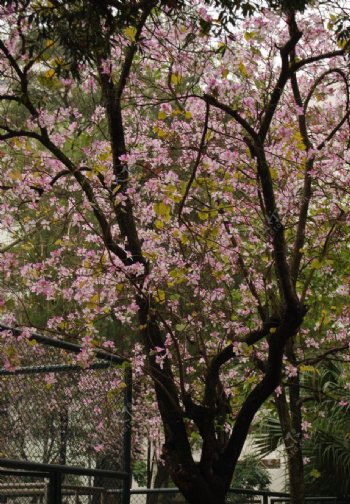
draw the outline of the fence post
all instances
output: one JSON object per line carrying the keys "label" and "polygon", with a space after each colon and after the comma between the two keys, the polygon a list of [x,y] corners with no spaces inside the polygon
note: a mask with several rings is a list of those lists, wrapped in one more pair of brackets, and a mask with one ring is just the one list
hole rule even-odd
{"label": "fence post", "polygon": [[51,473],[50,473],[48,489],[47,496],[48,494],[47,503],[48,504],[62,504],[62,491],[61,484],[62,480],[61,475],[59,472],[53,472]]}
{"label": "fence post", "polygon": [[131,445],[132,423],[132,368],[128,364],[125,368],[125,380],[126,386],[124,400],[124,442],[123,459],[124,471],[128,473],[129,477],[123,481],[123,489],[122,504],[130,504],[131,473]]}
{"label": "fence post", "polygon": [[262,499],[263,504],[268,504],[268,496],[267,494],[263,494],[263,501]]}

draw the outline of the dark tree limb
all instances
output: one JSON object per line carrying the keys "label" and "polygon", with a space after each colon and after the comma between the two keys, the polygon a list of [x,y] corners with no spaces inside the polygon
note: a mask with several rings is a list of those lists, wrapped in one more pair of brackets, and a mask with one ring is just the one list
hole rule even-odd
{"label": "dark tree limb", "polygon": [[181,219],[181,214],[190,190],[193,183],[195,179],[196,175],[203,153],[205,149],[206,141],[206,137],[208,129],[209,114],[210,110],[210,106],[208,102],[206,102],[206,109],[203,129],[200,143],[197,154],[196,160],[195,160],[191,175],[186,187],[184,195],[179,205],[178,214],[178,218]]}

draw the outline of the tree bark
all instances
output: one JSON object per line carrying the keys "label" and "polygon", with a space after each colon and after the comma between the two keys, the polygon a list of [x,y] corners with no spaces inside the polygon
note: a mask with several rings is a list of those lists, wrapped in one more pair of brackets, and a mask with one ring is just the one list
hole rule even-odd
{"label": "tree bark", "polygon": [[305,504],[305,487],[304,480],[303,459],[301,441],[302,436],[301,429],[295,430],[292,418],[284,390],[281,396],[275,397],[275,401],[279,417],[287,456],[287,460],[289,481],[289,489],[291,501],[291,504]]}

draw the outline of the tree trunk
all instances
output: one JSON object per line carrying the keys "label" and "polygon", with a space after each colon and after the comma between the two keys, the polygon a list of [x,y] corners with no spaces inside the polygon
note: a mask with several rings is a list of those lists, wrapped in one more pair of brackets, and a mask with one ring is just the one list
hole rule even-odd
{"label": "tree trunk", "polygon": [[303,460],[301,442],[301,434],[300,430],[296,430],[293,425],[291,415],[289,410],[286,396],[284,390],[281,395],[275,397],[275,401],[280,421],[287,456],[289,483],[289,488],[291,500],[291,504],[305,504],[305,490],[303,464]]}
{"label": "tree trunk", "polygon": [[[305,500],[305,494],[304,471],[303,465],[302,442],[303,433],[302,430],[302,417],[300,395],[300,377],[298,370],[295,376],[290,377],[288,386],[289,390],[289,402],[291,425],[296,437],[294,451],[289,463],[290,484],[291,504],[304,504]],[[292,339],[287,343],[286,352],[288,358],[295,368],[297,369],[297,362],[294,351],[294,339]]]}
{"label": "tree trunk", "polygon": [[289,484],[290,488],[290,500],[291,504],[305,504],[305,487],[304,480],[303,459],[301,447],[300,442],[296,442],[295,447],[293,452],[288,453]]}

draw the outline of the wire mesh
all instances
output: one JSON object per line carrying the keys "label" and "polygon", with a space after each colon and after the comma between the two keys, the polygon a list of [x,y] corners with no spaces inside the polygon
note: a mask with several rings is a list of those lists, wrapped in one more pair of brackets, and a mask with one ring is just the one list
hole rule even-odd
{"label": "wire mesh", "polygon": [[[178,490],[174,489],[150,489],[143,492],[140,490],[132,490],[130,504],[187,504],[188,502]],[[262,504],[262,499],[260,495],[249,495],[235,494],[228,493],[226,500],[226,504]]]}
{"label": "wire mesh", "polygon": [[227,497],[226,498],[226,504],[260,504],[264,501],[262,501],[262,497],[258,496],[249,496],[241,494],[234,494],[228,493]]}
{"label": "wire mesh", "polygon": [[48,480],[45,476],[25,475],[21,473],[17,474],[5,471],[0,471],[0,504],[32,504],[37,503],[37,504],[46,502],[48,484]]}
{"label": "wire mesh", "polygon": [[132,490],[131,495],[130,504],[187,504],[187,501],[182,494],[178,491],[169,492],[161,489],[154,489],[154,491],[150,491],[146,493],[134,493]]}
{"label": "wire mesh", "polygon": [[[35,477],[31,476],[6,476],[0,477],[0,504],[48,504],[48,497],[49,481],[47,477],[34,482]],[[108,485],[96,486],[65,484],[62,487],[62,504],[121,504],[122,500],[122,496],[120,493],[116,494],[109,493]]]}
{"label": "wire mesh", "polygon": [[[5,368],[0,369],[0,457],[11,459],[112,470],[123,470],[125,466],[124,454],[125,432],[128,427],[126,423],[125,383],[123,366],[104,359],[91,358],[88,366],[79,360],[80,356],[66,350],[41,344],[32,339],[2,331],[0,345]],[[110,488],[122,488],[122,482],[112,481],[96,476],[92,477],[73,475],[65,475],[63,480],[64,502],[97,504],[106,501],[103,492]],[[36,503],[45,502],[47,481],[43,480],[40,484],[31,478],[1,474],[0,479],[0,502]]]}

